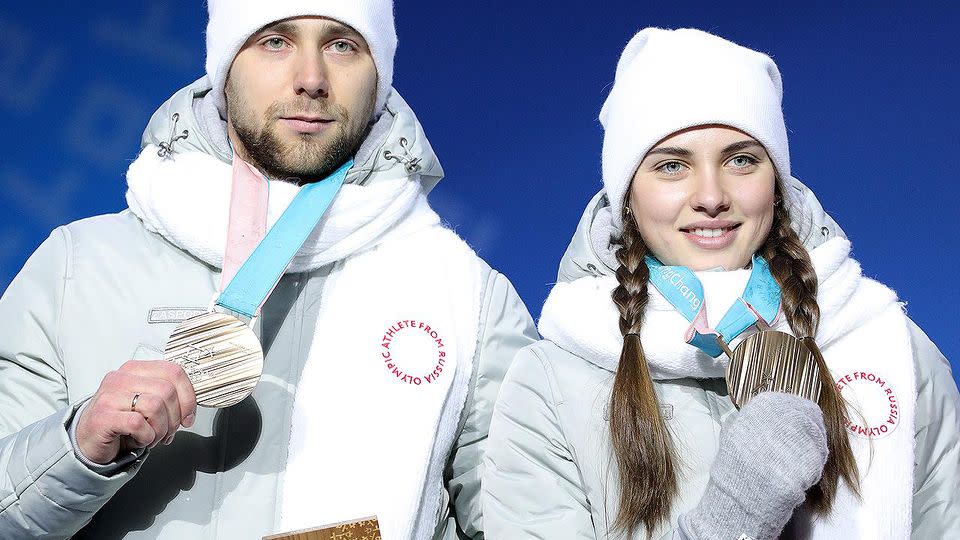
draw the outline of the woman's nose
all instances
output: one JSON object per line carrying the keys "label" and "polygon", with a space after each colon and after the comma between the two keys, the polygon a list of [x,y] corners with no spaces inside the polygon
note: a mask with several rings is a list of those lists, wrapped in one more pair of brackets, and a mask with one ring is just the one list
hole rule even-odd
{"label": "woman's nose", "polygon": [[691,205],[694,210],[706,214],[712,218],[717,216],[730,209],[730,199],[723,184],[721,176],[717,171],[707,171],[697,175],[695,189],[691,197]]}

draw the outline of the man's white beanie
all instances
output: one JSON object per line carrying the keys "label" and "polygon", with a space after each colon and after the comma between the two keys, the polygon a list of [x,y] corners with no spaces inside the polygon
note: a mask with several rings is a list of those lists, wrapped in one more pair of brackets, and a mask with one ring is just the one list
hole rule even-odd
{"label": "man's white beanie", "polygon": [[208,0],[208,11],[206,71],[212,84],[212,90],[216,104],[221,113],[225,113],[224,86],[233,60],[246,40],[257,31],[270,24],[288,18],[304,16],[319,16],[336,20],[353,28],[365,39],[369,47],[377,72],[377,95],[374,115],[378,114],[386,100],[392,85],[393,65],[397,42],[393,11],[393,0]]}
{"label": "man's white beanie", "polygon": [[630,183],[642,159],[659,141],[680,130],[705,124],[723,124],[742,130],[764,145],[780,176],[786,179],[790,173],[788,141],[781,107],[782,85],[779,70],[771,58],[708,33],[693,29],[666,30],[657,28],[646,28],[635,35],[626,47],[619,61],[614,85],[600,113],[600,120],[605,130],[602,155],[603,182],[612,210],[613,225],[622,230],[621,209]]}

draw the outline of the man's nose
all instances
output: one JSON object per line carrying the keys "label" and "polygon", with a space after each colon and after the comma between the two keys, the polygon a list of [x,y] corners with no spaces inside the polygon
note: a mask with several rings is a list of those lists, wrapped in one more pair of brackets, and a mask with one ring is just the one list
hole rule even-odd
{"label": "man's nose", "polygon": [[296,67],[295,90],[297,94],[315,99],[329,97],[329,79],[327,75],[327,70],[322,53],[318,51],[303,51],[298,56]]}

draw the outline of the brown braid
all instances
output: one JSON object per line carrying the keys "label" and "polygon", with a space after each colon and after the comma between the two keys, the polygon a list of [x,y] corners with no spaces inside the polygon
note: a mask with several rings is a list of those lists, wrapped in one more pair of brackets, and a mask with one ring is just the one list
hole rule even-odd
{"label": "brown braid", "polygon": [[[616,255],[619,265],[616,273],[619,285],[611,295],[620,312],[619,326],[624,339],[619,366],[614,380],[610,405],[610,429],[613,449],[620,477],[620,508],[613,527],[631,534],[641,524],[646,528],[648,537],[659,523],[668,518],[672,502],[678,491],[676,467],[678,461],[671,436],[661,416],[647,362],[639,336],[648,299],[647,287],[649,272],[644,260],[648,251],[627,203],[622,210],[624,229]],[[818,281],[809,255],[790,225],[791,219],[785,204],[777,204],[770,233],[760,251],[770,265],[771,272],[781,288],[783,312],[794,334],[804,339],[818,364],[822,386],[820,402],[827,430],[829,456],[820,482],[808,491],[808,501],[815,510],[823,514],[829,513],[841,478],[859,495],[859,477],[846,431],[846,409],[819,349],[813,339],[819,324],[820,310],[816,300]],[[782,182],[777,178],[775,190],[778,200],[784,200]]]}
{"label": "brown braid", "polygon": [[616,255],[619,265],[616,274],[619,284],[611,295],[620,312],[619,326],[624,339],[619,365],[614,379],[610,404],[610,429],[612,445],[618,468],[620,484],[620,508],[614,524],[614,530],[625,530],[630,535],[641,524],[646,528],[648,538],[659,523],[668,518],[672,501],[678,492],[675,464],[677,460],[671,436],[661,415],[652,380],[639,335],[648,298],[647,284],[650,273],[644,260],[647,250],[629,208],[625,205],[622,213],[624,229]]}
{"label": "brown braid", "polygon": [[[790,214],[785,204],[779,204],[776,208],[771,230],[761,251],[782,291],[782,309],[789,325],[797,337],[803,338],[818,364],[822,387],[819,404],[823,412],[828,442],[829,455],[820,481],[808,491],[808,501],[817,512],[827,515],[831,508],[841,477],[855,493],[859,494],[859,478],[845,426],[847,418],[846,407],[834,383],[821,353],[814,340],[820,320],[820,311],[817,301],[818,280],[808,253],[791,226]],[[775,187],[778,200],[783,200],[783,189],[779,178]]]}

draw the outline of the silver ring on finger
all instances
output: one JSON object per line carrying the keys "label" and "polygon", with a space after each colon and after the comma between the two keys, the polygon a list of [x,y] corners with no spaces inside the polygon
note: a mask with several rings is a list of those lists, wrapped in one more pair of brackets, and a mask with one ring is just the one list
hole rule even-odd
{"label": "silver ring on finger", "polygon": [[132,399],[130,408],[131,412],[136,412],[136,406],[141,395],[141,393],[136,393]]}

